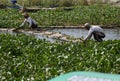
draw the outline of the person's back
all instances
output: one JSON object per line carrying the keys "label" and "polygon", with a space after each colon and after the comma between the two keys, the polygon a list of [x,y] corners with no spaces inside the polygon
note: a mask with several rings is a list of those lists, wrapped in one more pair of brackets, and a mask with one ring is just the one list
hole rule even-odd
{"label": "person's back", "polygon": [[97,32],[103,32],[103,30],[100,26],[96,25],[95,25],[91,26],[91,27],[89,31],[91,31],[91,33],[96,31]]}

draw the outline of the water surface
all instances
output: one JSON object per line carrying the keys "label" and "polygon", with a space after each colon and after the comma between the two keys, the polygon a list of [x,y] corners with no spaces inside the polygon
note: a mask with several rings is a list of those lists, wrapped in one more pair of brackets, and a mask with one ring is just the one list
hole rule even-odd
{"label": "water surface", "polygon": [[[86,36],[88,32],[88,30],[82,29],[54,29],[51,31],[57,32],[61,32],[61,33],[69,35],[74,37],[77,38],[84,37],[82,38],[86,37]],[[120,28],[110,29],[112,28],[108,29],[103,29],[103,30],[106,35],[107,36],[103,39],[106,40],[120,40]]]}

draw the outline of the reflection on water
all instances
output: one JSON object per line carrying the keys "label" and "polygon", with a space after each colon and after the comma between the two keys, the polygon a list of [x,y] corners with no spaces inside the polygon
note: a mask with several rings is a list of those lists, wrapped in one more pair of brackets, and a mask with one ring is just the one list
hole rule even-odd
{"label": "reflection on water", "polygon": [[[55,32],[60,32],[64,34],[66,34],[72,36],[76,38],[85,37],[87,35],[88,31],[84,29],[53,29],[55,30],[51,30]],[[106,34],[106,38],[103,40],[117,40],[115,39],[120,40],[120,28],[115,28],[117,29],[103,29],[105,34]]]}

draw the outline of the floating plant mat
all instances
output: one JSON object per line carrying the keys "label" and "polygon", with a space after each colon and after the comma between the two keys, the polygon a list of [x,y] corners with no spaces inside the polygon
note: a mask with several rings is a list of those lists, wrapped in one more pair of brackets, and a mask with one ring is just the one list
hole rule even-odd
{"label": "floating plant mat", "polygon": [[47,81],[120,81],[120,75],[114,74],[107,74],[103,73],[91,72],[70,72],[72,73],[65,74],[57,77],[50,80]]}

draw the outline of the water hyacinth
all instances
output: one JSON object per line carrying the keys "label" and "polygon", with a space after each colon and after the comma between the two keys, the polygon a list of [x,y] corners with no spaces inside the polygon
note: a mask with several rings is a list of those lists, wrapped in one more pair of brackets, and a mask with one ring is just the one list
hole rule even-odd
{"label": "water hyacinth", "polygon": [[[119,22],[120,24],[119,17],[120,9],[117,7],[115,7],[107,5],[103,6],[99,5],[94,5],[90,6],[82,6],[72,7],[72,10],[68,11],[65,11],[64,8],[61,7],[55,10],[43,10],[36,12],[29,12],[30,16],[36,20],[40,26],[46,27],[47,25],[47,27],[52,26],[61,26],[61,25],[63,26],[70,25],[68,26],[72,25],[77,26],[81,24],[83,25],[84,23],[89,22],[93,24],[106,25],[112,25],[116,26],[115,25],[119,26],[120,25]],[[1,24],[0,22],[0,27],[6,27],[8,28],[13,27],[17,27],[22,23],[24,19],[18,11],[13,9],[5,9],[7,10],[2,9],[1,11],[0,9],[0,20]]]}
{"label": "water hyacinth", "polygon": [[74,71],[92,71],[108,73],[119,74],[120,72],[120,68],[119,70],[120,64],[119,65],[120,62],[120,45],[119,40],[111,40],[105,41],[101,43],[94,42],[90,41],[86,45],[82,43],[74,43],[70,42],[58,43],[50,43],[44,40],[40,40],[33,37],[31,37],[24,35],[17,35],[15,36],[7,34],[0,34],[0,58],[1,56],[0,63],[0,77],[1,81],[8,80],[16,80],[14,81],[21,80],[31,80],[29,81],[36,80],[45,81],[56,76],[69,72]]}

